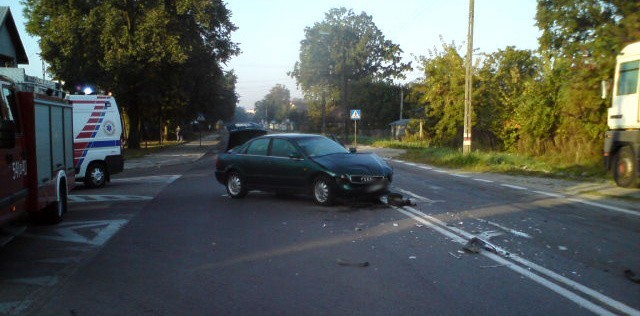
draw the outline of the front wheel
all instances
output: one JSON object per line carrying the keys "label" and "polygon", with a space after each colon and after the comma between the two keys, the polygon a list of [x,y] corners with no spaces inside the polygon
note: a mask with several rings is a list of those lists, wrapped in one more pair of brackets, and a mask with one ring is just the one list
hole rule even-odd
{"label": "front wheel", "polygon": [[247,190],[245,182],[243,178],[239,172],[235,171],[231,171],[227,176],[226,181],[226,188],[227,192],[231,198],[243,198],[247,194]]}
{"label": "front wheel", "polygon": [[313,184],[313,194],[314,202],[319,205],[324,206],[329,206],[333,204],[335,197],[334,190],[331,179],[328,177],[323,175],[316,178]]}
{"label": "front wheel", "polygon": [[620,149],[616,155],[614,169],[613,173],[615,182],[618,186],[625,187],[638,187],[639,184],[637,172],[637,161],[634,153],[631,147],[625,146]]}
{"label": "front wheel", "polygon": [[85,178],[84,182],[87,187],[92,188],[99,188],[105,186],[107,177],[107,173],[106,169],[103,164],[94,162],[89,165],[85,173]]}

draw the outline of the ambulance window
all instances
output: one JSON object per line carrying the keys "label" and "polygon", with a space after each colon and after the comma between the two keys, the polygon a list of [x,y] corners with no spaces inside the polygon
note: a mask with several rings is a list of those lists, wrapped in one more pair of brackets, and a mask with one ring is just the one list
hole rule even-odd
{"label": "ambulance window", "polygon": [[635,94],[637,91],[638,83],[638,79],[640,64],[640,60],[636,61],[628,62],[620,64],[620,70],[618,88],[618,95],[622,95]]}
{"label": "ambulance window", "polygon": [[15,122],[16,128],[19,133],[21,129],[18,112],[14,90],[8,87],[4,86],[2,88],[2,108],[3,106],[2,113],[3,119],[7,119]]}

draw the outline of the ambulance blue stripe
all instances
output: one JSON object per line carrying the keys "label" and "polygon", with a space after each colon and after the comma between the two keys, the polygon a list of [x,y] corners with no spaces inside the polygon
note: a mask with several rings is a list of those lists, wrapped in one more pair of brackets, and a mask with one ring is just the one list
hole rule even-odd
{"label": "ambulance blue stripe", "polygon": [[109,140],[105,141],[97,141],[91,142],[88,148],[92,148],[109,147],[119,146],[121,145],[121,141],[119,140]]}

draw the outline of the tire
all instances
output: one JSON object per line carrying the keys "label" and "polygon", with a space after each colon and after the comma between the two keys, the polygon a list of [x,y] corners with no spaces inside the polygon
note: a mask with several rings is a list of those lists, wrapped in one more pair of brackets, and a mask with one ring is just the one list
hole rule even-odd
{"label": "tire", "polygon": [[58,194],[57,201],[47,206],[42,212],[37,219],[40,223],[52,225],[61,222],[68,209],[68,198],[66,182],[64,180],[60,182],[60,187],[58,190]]}
{"label": "tire", "polygon": [[100,163],[92,162],[87,168],[84,179],[85,186],[89,188],[100,188],[105,186],[108,176],[108,174],[104,164]]}
{"label": "tire", "polygon": [[243,198],[248,192],[244,178],[238,171],[232,171],[227,174],[226,181],[226,191],[230,197],[236,199]]}
{"label": "tire", "polygon": [[317,205],[325,206],[329,206],[333,205],[335,198],[335,190],[333,185],[333,181],[329,177],[325,175],[318,176],[313,182],[312,194],[314,201]]}
{"label": "tire", "polygon": [[617,153],[615,157],[615,161],[613,173],[614,179],[617,185],[621,187],[638,187],[640,183],[638,179],[637,170],[638,167],[636,158],[634,152],[630,146],[623,146]]}

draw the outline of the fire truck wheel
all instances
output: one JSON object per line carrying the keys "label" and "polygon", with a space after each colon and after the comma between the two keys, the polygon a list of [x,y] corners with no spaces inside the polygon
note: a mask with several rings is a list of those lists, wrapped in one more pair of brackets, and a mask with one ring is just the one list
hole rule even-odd
{"label": "fire truck wheel", "polygon": [[58,190],[58,194],[57,201],[51,204],[44,209],[37,220],[44,224],[56,224],[62,221],[63,218],[68,209],[68,197],[66,189],[66,183],[64,179],[60,183],[60,187]]}
{"label": "fire truck wheel", "polygon": [[625,187],[638,187],[640,183],[637,173],[637,169],[638,167],[636,158],[632,149],[630,146],[623,146],[618,152],[615,157],[615,163],[613,173],[615,182],[618,186]]}
{"label": "fire truck wheel", "polygon": [[87,187],[92,188],[98,188],[103,187],[106,183],[107,176],[107,172],[104,164],[96,162],[92,162],[87,168],[85,175],[84,182]]}

